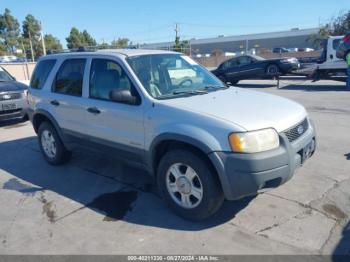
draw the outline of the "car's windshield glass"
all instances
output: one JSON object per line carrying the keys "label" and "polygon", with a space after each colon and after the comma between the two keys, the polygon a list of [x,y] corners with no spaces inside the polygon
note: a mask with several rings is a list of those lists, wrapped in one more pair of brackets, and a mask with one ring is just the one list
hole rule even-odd
{"label": "car's windshield glass", "polygon": [[14,79],[5,71],[0,67],[0,82],[7,81],[13,81]]}
{"label": "car's windshield glass", "polygon": [[149,94],[155,98],[163,99],[175,97],[181,95],[195,95],[213,91],[223,88],[225,88],[223,83],[205,69],[190,58],[184,55],[178,54],[160,54],[158,55],[146,55],[131,57],[127,59],[131,67]]}
{"label": "car's windshield glass", "polygon": [[265,58],[255,55],[250,56],[256,60],[260,61],[267,60]]}

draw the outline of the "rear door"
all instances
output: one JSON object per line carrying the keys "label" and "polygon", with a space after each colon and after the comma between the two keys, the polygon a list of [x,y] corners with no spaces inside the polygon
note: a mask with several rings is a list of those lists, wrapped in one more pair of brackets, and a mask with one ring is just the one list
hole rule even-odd
{"label": "rear door", "polygon": [[79,133],[84,134],[87,128],[84,101],[82,97],[83,87],[88,82],[84,81],[84,74],[86,74],[87,66],[87,58],[68,58],[62,62],[52,82],[51,92],[48,103],[51,108],[50,112],[53,112],[55,118],[61,128],[67,133]]}
{"label": "rear door", "polygon": [[144,157],[144,137],[143,114],[143,110],[141,105],[133,105],[115,102],[109,98],[110,91],[116,89],[127,89],[137,96],[138,94],[131,79],[122,64],[117,58],[113,59],[107,58],[92,58],[89,73],[89,82],[88,101],[85,109],[85,113],[88,125],[86,131],[88,135],[88,139],[97,146],[101,146],[106,150],[110,149],[121,157],[134,162],[142,162]]}

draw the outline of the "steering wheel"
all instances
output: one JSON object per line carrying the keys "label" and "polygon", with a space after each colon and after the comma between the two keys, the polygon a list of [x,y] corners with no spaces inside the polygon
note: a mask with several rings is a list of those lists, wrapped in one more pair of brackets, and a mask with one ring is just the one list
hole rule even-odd
{"label": "steering wheel", "polygon": [[190,78],[187,78],[183,80],[179,83],[179,85],[177,86],[182,87],[187,81],[189,84],[190,87],[193,83],[193,82]]}

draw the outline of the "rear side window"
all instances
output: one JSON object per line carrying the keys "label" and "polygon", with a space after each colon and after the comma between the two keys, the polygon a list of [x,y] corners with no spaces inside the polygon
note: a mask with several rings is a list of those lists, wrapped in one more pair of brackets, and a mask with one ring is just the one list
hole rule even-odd
{"label": "rear side window", "polygon": [[52,59],[50,60],[44,60],[40,62],[39,63],[36,67],[34,72],[33,73],[30,84],[30,87],[34,89],[42,89],[48,77],[56,62],[57,61]]}
{"label": "rear side window", "polygon": [[82,94],[83,78],[86,61],[86,59],[68,59],[63,62],[56,75],[53,85],[53,92],[70,95],[77,96],[81,96]]}

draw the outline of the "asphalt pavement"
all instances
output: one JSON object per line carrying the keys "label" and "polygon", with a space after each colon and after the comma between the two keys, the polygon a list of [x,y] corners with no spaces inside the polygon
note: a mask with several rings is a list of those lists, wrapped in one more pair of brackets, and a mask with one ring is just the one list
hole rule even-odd
{"label": "asphalt pavement", "polygon": [[36,134],[29,122],[7,121],[0,124],[0,254],[330,254],[350,254],[350,92],[346,92],[344,84],[331,81],[322,81],[314,83],[300,79],[282,79],[278,90],[274,81],[241,81],[239,86],[247,89],[270,93],[292,99],[304,105],[315,123],[318,137],[317,153],[305,164],[289,182],[278,188],[256,196],[226,203],[216,216],[206,222],[196,223],[188,222],[174,215],[158,196],[150,178],[144,171],[132,168],[111,158],[87,152],[74,152],[71,162],[63,166],[55,167],[47,164],[39,151]]}

